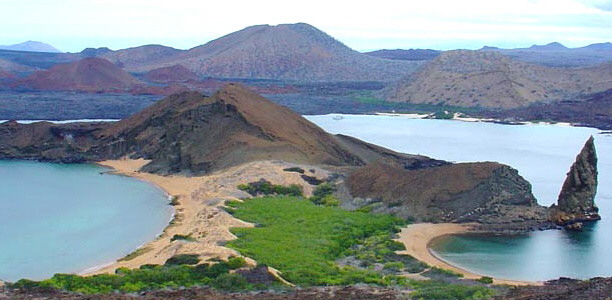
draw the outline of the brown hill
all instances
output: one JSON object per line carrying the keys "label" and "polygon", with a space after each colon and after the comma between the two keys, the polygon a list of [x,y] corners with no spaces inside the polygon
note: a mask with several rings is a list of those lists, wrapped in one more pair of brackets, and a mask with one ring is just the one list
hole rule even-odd
{"label": "brown hill", "polygon": [[11,73],[0,68],[0,80],[12,79],[16,77]]}
{"label": "brown hill", "polygon": [[284,24],[276,26],[260,25],[245,28],[184,52],[177,53],[161,60],[153,60],[146,64],[123,61],[127,70],[141,72],[179,64],[202,76],[224,78],[255,78],[289,80],[324,81],[394,81],[414,71],[420,64],[419,62],[397,61],[376,58],[354,51],[325,33],[308,24],[300,23],[296,24]]}
{"label": "brown hill", "polygon": [[[162,173],[172,173],[184,171],[195,173],[204,173],[229,167],[251,161],[271,159],[318,165],[355,166],[363,165],[378,156],[391,156],[405,161],[429,160],[423,157],[404,155],[391,152],[364,150],[365,143],[338,138],[329,134],[297,114],[262,97],[240,85],[229,84],[209,98],[194,92],[178,94],[165,99],[135,115],[116,124],[99,133],[99,137],[109,143],[111,156],[120,156],[128,154],[154,160],[146,167],[147,171]],[[119,139],[121,144],[114,144]]]}
{"label": "brown hill", "polygon": [[200,78],[194,73],[192,71],[181,65],[173,65],[175,66],[164,67],[156,69],[149,71],[143,75],[144,79],[152,82],[161,83],[182,82],[192,80],[199,80]]}
{"label": "brown hill", "polygon": [[91,92],[114,92],[125,91],[143,85],[143,83],[131,75],[107,60],[93,57],[83,59],[75,62],[64,64],[55,65],[50,69],[36,72],[18,83],[20,87],[37,90],[61,90]]}
{"label": "brown hill", "polygon": [[409,50],[401,49],[382,49],[377,51],[365,52],[364,54],[376,57],[387,59],[400,60],[417,61],[430,60],[435,58],[440,55],[442,51],[429,49],[407,49]]}
{"label": "brown hill", "polygon": [[563,68],[554,68],[530,64],[513,60],[506,56],[495,52],[458,50],[445,52],[391,90],[388,95],[389,100],[405,102],[435,104],[470,107],[501,108],[511,108],[524,106],[538,102],[550,102],[577,96],[583,94],[601,91],[612,88],[612,62],[595,67],[579,69]]}
{"label": "brown hill", "polygon": [[145,45],[108,52],[102,52],[100,57],[108,60],[120,67],[130,71],[139,69],[143,66],[151,65],[182,52],[183,50],[173,48],[161,45]]}
{"label": "brown hill", "polygon": [[36,68],[16,63],[9,60],[3,59],[0,58],[0,69],[4,70],[6,72],[13,74],[25,74],[30,73],[36,70]]}

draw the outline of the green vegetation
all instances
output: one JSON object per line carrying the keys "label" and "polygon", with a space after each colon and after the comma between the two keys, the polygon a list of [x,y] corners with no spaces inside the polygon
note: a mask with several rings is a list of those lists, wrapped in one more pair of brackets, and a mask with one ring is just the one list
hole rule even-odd
{"label": "green vegetation", "polygon": [[145,265],[138,269],[119,268],[115,274],[104,274],[84,277],[70,274],[55,274],[52,278],[38,282],[24,279],[18,281],[11,287],[29,289],[38,287],[45,288],[52,288],[88,294],[109,293],[116,291],[127,292],[137,292],[147,290],[166,288],[174,288],[196,286],[209,286],[224,290],[234,291],[257,288],[266,288],[249,285],[244,277],[238,274],[229,274],[230,270],[234,270],[245,266],[246,264],[243,258],[231,258],[226,262],[220,262],[212,265],[202,264],[195,266],[168,264],[162,266],[158,265]]}
{"label": "green vegetation", "polygon": [[293,184],[288,186],[276,185],[271,184],[270,182],[264,179],[260,179],[259,181],[248,183],[250,184],[242,184],[238,186],[239,189],[245,191],[253,196],[264,195],[285,195],[294,196],[298,197],[303,195],[303,190],[301,186]]}
{"label": "green vegetation", "polygon": [[437,119],[453,119],[454,115],[454,113],[449,111],[438,111],[431,114],[430,118]]}
{"label": "green vegetation", "polygon": [[172,196],[170,200],[170,203],[168,203],[172,206],[176,206],[180,204],[179,200],[179,196]]}
{"label": "green vegetation", "polygon": [[179,234],[175,234],[171,239],[171,241],[179,240],[186,241],[191,241],[189,242],[195,241],[195,239],[191,234],[187,235]]}
{"label": "green vegetation", "polygon": [[383,268],[388,271],[397,272],[418,273],[424,271],[428,266],[428,265],[415,259],[411,256],[407,255],[402,255],[396,254],[396,251],[406,250],[402,243],[392,240],[388,234],[384,234],[382,235],[374,235],[363,240],[358,246],[354,247],[346,252],[349,255],[353,256],[360,261],[362,266],[366,267],[377,263],[384,264]]}
{"label": "green vegetation", "polygon": [[487,276],[484,276],[479,279],[477,279],[477,281],[485,284],[491,284],[493,283],[493,279],[492,278]]}
{"label": "green vegetation", "polygon": [[427,271],[424,275],[429,276],[447,276],[461,278],[463,277],[463,274],[458,273],[453,271],[440,268],[436,267],[432,267],[431,269]]}
{"label": "green vegetation", "polygon": [[305,172],[304,169],[297,167],[291,167],[283,169],[283,171],[290,172],[296,172],[302,174]]}
{"label": "green vegetation", "polygon": [[128,261],[133,259],[145,253],[150,251],[152,249],[149,247],[142,247],[117,260],[120,262],[123,261]]}
{"label": "green vegetation", "polygon": [[247,200],[243,202],[229,202],[228,205],[233,208],[234,217],[257,224],[257,228],[235,228],[231,231],[238,236],[237,240],[231,242],[227,245],[235,249],[259,262],[281,270],[288,281],[302,286],[319,285],[338,285],[362,282],[368,283],[385,284],[392,278],[386,279],[376,272],[349,267],[340,268],[335,264],[335,260],[346,255],[350,248],[359,244],[362,239],[376,235],[390,235],[402,221],[391,216],[349,212],[336,208],[317,206],[300,198],[290,197],[261,197]]}
{"label": "green vegetation", "polygon": [[242,202],[235,201],[227,203],[235,217],[258,225],[254,228],[235,228],[231,231],[239,237],[227,245],[243,254],[281,271],[285,279],[300,286],[325,285],[342,285],[364,283],[389,286],[398,285],[415,289],[416,299],[484,299],[493,295],[493,291],[483,286],[464,286],[432,281],[423,282],[413,281],[397,275],[388,275],[373,270],[350,266],[339,267],[336,263],[338,259],[351,256],[363,262],[383,264],[385,271],[405,271],[420,272],[427,266],[409,256],[396,254],[395,251],[404,249],[403,245],[390,239],[400,225],[404,222],[392,216],[346,211],[333,207],[318,206],[301,198],[291,197],[260,197],[246,200]]}
{"label": "green vegetation", "polygon": [[334,188],[331,184],[327,183],[323,183],[319,185],[313,192],[313,196],[308,199],[316,205],[333,206],[337,206],[340,204],[340,200],[333,196]]}
{"label": "green vegetation", "polygon": [[176,255],[170,258],[166,261],[165,265],[194,265],[199,263],[199,255],[195,254],[179,254],[181,255]]}

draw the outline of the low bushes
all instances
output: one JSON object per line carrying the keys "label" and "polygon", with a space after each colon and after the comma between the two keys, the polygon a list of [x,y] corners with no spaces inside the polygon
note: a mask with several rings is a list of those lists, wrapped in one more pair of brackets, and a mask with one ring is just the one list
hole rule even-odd
{"label": "low bushes", "polygon": [[248,193],[253,196],[268,195],[285,195],[298,197],[303,195],[303,190],[301,186],[295,184],[287,186],[278,185],[274,185],[268,181],[264,179],[260,179],[259,181],[239,185],[238,188]]}
{"label": "low bushes", "polygon": [[[244,277],[238,274],[229,274],[230,270],[241,268],[246,264],[243,258],[231,258],[226,262],[221,262],[214,264],[200,264],[196,266],[180,265],[173,263],[162,265],[145,265],[138,269],[119,268],[115,274],[104,274],[84,277],[70,274],[55,274],[52,278],[41,281],[34,281],[23,279],[12,284],[12,288],[30,289],[35,288],[51,288],[89,294],[110,293],[115,291],[128,292],[137,292],[147,290],[166,288],[174,288],[196,286],[209,286],[224,290],[232,291],[258,288],[247,283]],[[176,262],[181,261],[194,262],[193,256],[188,255],[170,258]]]}

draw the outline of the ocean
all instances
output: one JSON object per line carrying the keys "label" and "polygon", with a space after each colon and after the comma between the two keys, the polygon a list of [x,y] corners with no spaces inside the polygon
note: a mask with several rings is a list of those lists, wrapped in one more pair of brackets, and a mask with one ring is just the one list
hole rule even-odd
{"label": "ocean", "polygon": [[167,225],[173,212],[163,191],[148,183],[129,177],[106,174],[109,169],[91,164],[61,164],[24,161],[0,160],[0,279],[10,281],[26,278],[37,280],[48,278],[55,273],[75,273],[115,261],[157,237]]}

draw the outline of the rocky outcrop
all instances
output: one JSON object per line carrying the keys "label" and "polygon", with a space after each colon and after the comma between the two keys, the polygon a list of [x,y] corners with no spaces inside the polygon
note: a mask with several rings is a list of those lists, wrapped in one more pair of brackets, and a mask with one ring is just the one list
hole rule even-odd
{"label": "rocky outcrop", "polygon": [[601,218],[598,213],[598,209],[594,202],[598,184],[597,157],[594,142],[592,135],[586,142],[580,153],[578,154],[574,163],[571,167],[568,173],[558,198],[557,205],[553,207],[553,221],[559,225],[565,226],[566,229],[574,230],[578,230],[582,228],[582,222],[600,220]]}
{"label": "rocky outcrop", "polygon": [[531,191],[531,185],[519,175],[516,170],[504,165],[491,162],[449,164],[431,168],[410,169],[397,164],[386,162],[377,162],[358,169],[350,174],[345,182],[353,200],[345,204],[346,208],[370,207],[373,211],[381,213],[390,213],[402,218],[420,221],[479,222],[488,224],[515,223],[530,221],[540,222],[546,220],[546,209],[538,205]]}

